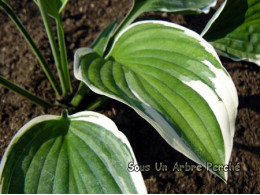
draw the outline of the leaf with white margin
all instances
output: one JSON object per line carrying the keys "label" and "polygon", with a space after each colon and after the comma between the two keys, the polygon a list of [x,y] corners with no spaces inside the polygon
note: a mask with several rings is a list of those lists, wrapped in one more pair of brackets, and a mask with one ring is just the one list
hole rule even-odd
{"label": "leaf with white margin", "polygon": [[203,37],[210,42],[221,55],[228,57],[236,61],[245,60],[256,63],[256,64],[260,65],[260,0],[226,0],[212,18],[209,22],[205,28],[202,33]]}
{"label": "leaf with white margin", "polygon": [[168,0],[134,0],[134,6],[137,7],[141,7],[142,12],[154,11],[171,12],[178,12],[189,11],[199,13],[203,12],[204,13],[208,13],[210,8],[216,5],[216,0]]}
{"label": "leaf with white margin", "polygon": [[46,115],[38,117],[32,120],[20,129],[10,144],[2,160],[0,173],[1,183],[1,193],[28,193],[32,194],[41,193],[45,193],[49,194],[54,193],[74,193],[146,193],[146,189],[140,172],[129,172],[127,169],[129,162],[136,162],[132,149],[126,137],[120,132],[112,121],[103,115],[93,112],[81,112],[70,116],[64,115],[62,117],[50,115]]}
{"label": "leaf with white margin", "polygon": [[[228,164],[230,157],[233,143],[234,127],[238,102],[236,89],[230,77],[222,65],[213,47],[193,31],[172,23],[161,21],[145,21],[132,24],[118,36],[109,54],[103,59],[90,48],[81,48],[76,52],[74,62],[74,73],[76,78],[84,82],[95,92],[123,102],[133,108],[136,112],[150,123],[171,146],[196,162],[205,166],[208,161],[214,164]],[[213,172],[223,179],[227,180],[227,172]]]}
{"label": "leaf with white margin", "polygon": [[126,17],[124,21],[121,25],[117,30],[115,34],[116,37],[124,28],[125,28],[130,24],[139,16],[143,13],[145,12],[154,11],[166,12],[177,13],[192,14],[197,13],[208,13],[211,7],[215,6],[217,1],[218,0],[132,0],[133,4],[131,9]]}

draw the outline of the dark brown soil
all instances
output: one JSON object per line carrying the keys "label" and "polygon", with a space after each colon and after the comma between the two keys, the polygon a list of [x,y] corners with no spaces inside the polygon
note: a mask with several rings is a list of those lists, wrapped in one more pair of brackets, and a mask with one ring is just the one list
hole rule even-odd
{"label": "dark brown soil", "polygon": [[[133,110],[122,104],[112,100],[98,110],[110,117],[127,136],[132,146],[140,165],[150,165],[151,170],[142,172],[149,193],[260,193],[260,85],[260,67],[247,62],[234,62],[227,59],[220,58],[232,77],[238,90],[239,100],[239,107],[231,163],[235,164],[240,163],[241,168],[240,172],[230,172],[227,184],[205,170],[201,171],[170,171],[176,162],[183,164],[187,163],[193,165],[194,163],[170,147],[149,124],[136,114]],[[33,93],[48,100],[53,100],[54,94],[39,64],[14,25],[4,13],[0,10],[0,74],[29,90]],[[65,11],[63,20],[72,77],[73,78],[72,68],[73,54],[77,48],[89,46],[99,33],[105,26],[118,17],[126,14],[130,6],[130,0],[74,0],[69,3]],[[61,109],[55,108],[43,110],[0,86],[0,147],[0,155],[2,156],[13,135],[27,122],[34,117],[44,114],[61,114]],[[12,0],[10,3],[27,28],[49,62],[53,64],[50,50],[38,10],[32,0],[16,1]],[[143,15],[140,19],[162,19],[181,24],[198,32],[202,30],[214,11],[211,11],[209,15],[185,16],[166,14],[156,14],[152,13]],[[168,171],[156,171],[154,167],[156,162],[168,165]],[[73,79],[73,85],[75,89],[79,81]]]}

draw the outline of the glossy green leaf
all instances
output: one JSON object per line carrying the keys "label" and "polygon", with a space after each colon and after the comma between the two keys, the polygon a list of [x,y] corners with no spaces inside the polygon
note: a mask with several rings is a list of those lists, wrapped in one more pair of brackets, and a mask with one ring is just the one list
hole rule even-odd
{"label": "glossy green leaf", "polygon": [[116,36],[125,28],[130,24],[139,16],[143,13],[145,12],[154,11],[169,12],[190,14],[197,13],[203,13],[201,12],[208,13],[209,9],[215,5],[217,1],[215,0],[162,0],[132,0],[133,4],[131,9],[125,19],[115,33],[115,37]]}
{"label": "glossy green leaf", "polygon": [[241,60],[246,60],[260,65],[260,0],[226,0],[207,25],[202,34],[205,39],[211,42],[211,43],[216,49],[219,53],[236,61]]}
{"label": "glossy green leaf", "polygon": [[[207,161],[216,164],[228,164],[232,148],[235,120],[238,102],[236,90],[230,77],[221,64],[217,55],[211,45],[194,32],[175,24],[161,21],[146,21],[132,24],[118,36],[109,54],[103,59],[91,49],[85,48],[80,49],[75,53],[74,70],[75,77],[84,82],[95,92],[118,100],[132,107],[136,112],[150,123],[170,145],[194,161],[206,166]],[[222,171],[212,171],[223,179],[227,179],[227,174]]]}
{"label": "glossy green leaf", "polygon": [[168,0],[134,0],[134,3],[136,7],[141,7],[142,12],[153,11],[173,12],[188,11],[196,12],[200,13],[202,12],[206,13],[209,11],[210,7],[214,6],[216,4],[216,0]]}
{"label": "glossy green leaf", "polygon": [[71,116],[66,116],[60,117],[51,115],[41,116],[32,120],[23,127],[15,136],[9,146],[1,162],[1,193],[28,193],[32,194],[41,193],[45,193],[49,194],[54,193],[64,194],[73,193],[73,194],[82,193],[146,193],[143,179],[140,172],[127,172],[128,163],[136,161],[129,143],[124,135],[120,132],[112,121],[103,115],[93,112],[82,112]]}
{"label": "glossy green leaf", "polygon": [[[48,10],[48,14],[53,17],[57,19],[63,11],[69,0],[44,0],[45,6],[46,4],[46,9]],[[38,1],[40,0],[35,0],[36,4],[38,4]]]}

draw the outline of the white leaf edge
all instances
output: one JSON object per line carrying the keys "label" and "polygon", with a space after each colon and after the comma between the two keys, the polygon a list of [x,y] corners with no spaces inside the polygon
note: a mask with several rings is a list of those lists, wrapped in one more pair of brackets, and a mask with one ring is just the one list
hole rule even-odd
{"label": "white leaf edge", "polygon": [[[206,101],[216,117],[221,129],[225,147],[225,163],[228,164],[230,159],[233,145],[233,140],[235,129],[235,121],[237,113],[238,101],[238,95],[234,84],[229,74],[225,71],[216,68],[206,60],[202,62],[209,67],[217,76],[216,78],[212,78],[211,80],[216,86],[216,91],[219,96],[224,102],[218,100],[216,94],[207,85],[200,81],[196,81],[182,82],[195,91]],[[170,145],[175,149],[197,163],[206,167],[206,165],[199,159],[196,156],[185,144],[170,125],[163,118],[160,114],[150,107],[141,99],[139,99],[143,104],[143,108],[153,117],[153,120],[145,115],[141,110],[135,108],[116,96],[105,93],[97,88],[93,85],[85,82],[79,65],[80,57],[92,52],[94,51],[89,48],[79,48],[74,55],[74,74],[75,78],[82,81],[93,91],[98,94],[106,96],[119,101],[131,107],[143,118],[151,124],[168,143]],[[135,26],[147,23],[154,23],[163,25],[181,30],[188,36],[192,37],[200,41],[201,46],[202,46],[217,59],[221,66],[224,68],[216,52],[212,46],[197,33],[180,25],[164,21],[152,20],[147,20],[145,21],[137,22],[130,25],[118,34],[109,52],[106,57],[110,54],[119,38],[127,31]],[[228,173],[225,171],[225,181],[228,177]],[[158,124],[154,119],[157,119],[162,123]],[[218,176],[216,173],[209,169],[214,174]]]}
{"label": "white leaf edge", "polygon": [[[69,120],[78,121],[85,121],[93,123],[98,125],[104,127],[104,129],[110,131],[116,137],[122,141],[128,148],[134,161],[133,164],[138,164],[135,157],[134,153],[130,144],[126,137],[123,133],[119,131],[117,127],[113,121],[107,117],[101,114],[95,112],[89,111],[84,111],[69,116],[67,117],[71,119]],[[12,139],[7,148],[1,161],[0,168],[0,194],[2,191],[2,182],[3,184],[4,180],[2,177],[3,171],[8,157],[11,151],[10,151],[13,145],[14,144],[32,127],[38,124],[39,123],[51,120],[59,120],[63,117],[59,116],[51,115],[43,115],[35,118],[30,121],[23,126],[16,134]],[[129,172],[132,180],[139,195],[140,194],[147,194],[147,192],[144,181],[142,175],[140,171],[138,172],[132,171],[134,172]]]}
{"label": "white leaf edge", "polygon": [[211,3],[207,6],[203,8],[190,8],[176,9],[172,10],[165,8],[160,9],[160,11],[165,12],[177,12],[188,11],[192,11],[200,13],[208,14],[211,8],[215,6],[217,4],[217,0],[213,1],[211,2],[213,3]]}
{"label": "white leaf edge", "polygon": [[226,7],[227,0],[225,0],[219,8],[212,17],[207,24],[201,33],[202,38],[207,32],[212,25],[217,19],[224,9],[225,5]]}
{"label": "white leaf edge", "polygon": [[[229,54],[218,49],[216,49],[219,54],[225,57],[232,59],[232,60],[237,62],[242,61],[246,61],[254,63],[259,66],[260,66],[260,54],[257,54],[255,57],[255,59],[247,58],[241,58],[235,57]],[[226,5],[228,0],[225,0],[222,4],[209,21],[201,33],[202,38],[208,31],[213,24],[218,18],[224,9]]]}
{"label": "white leaf edge", "polygon": [[[207,6],[203,8],[182,8],[176,9],[170,10],[172,9],[162,8],[158,10],[162,12],[167,12],[171,13],[178,12],[188,11],[192,11],[200,13],[208,14],[211,8],[215,6],[216,6],[217,2],[217,0],[215,0]],[[133,8],[135,4],[136,0],[133,0],[132,3],[131,10],[130,8],[129,14]]]}
{"label": "white leaf edge", "polygon": [[238,58],[228,54],[228,53],[223,52],[223,51],[216,48],[217,53],[222,56],[228,58],[229,58],[234,61],[236,62],[247,61],[253,63],[254,63],[259,66],[260,66],[260,54],[258,54],[254,57],[257,59],[247,58]]}

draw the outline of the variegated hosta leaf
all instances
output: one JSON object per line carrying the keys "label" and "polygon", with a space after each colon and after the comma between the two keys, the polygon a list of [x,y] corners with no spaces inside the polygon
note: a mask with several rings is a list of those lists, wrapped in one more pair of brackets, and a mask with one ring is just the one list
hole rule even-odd
{"label": "variegated hosta leaf", "polygon": [[[216,164],[225,164],[229,162],[233,141],[235,117],[238,103],[236,90],[230,77],[223,67],[213,48],[196,33],[178,25],[161,21],[146,21],[133,24],[123,31],[117,38],[109,54],[103,59],[92,50],[85,48],[80,49],[75,53],[74,72],[76,78],[83,81],[95,92],[118,100],[134,108],[136,112],[148,121],[170,145],[193,160],[205,166],[207,161]],[[221,171],[214,173],[227,180],[227,174]]]}
{"label": "variegated hosta leaf", "polygon": [[[47,11],[48,9],[48,14],[54,18],[56,19],[60,17],[59,16],[63,11],[69,0],[42,0],[40,1],[44,1],[44,2],[46,6]],[[34,0],[36,3],[37,5],[39,0]]]}
{"label": "variegated hosta leaf", "polygon": [[116,36],[119,33],[130,24],[140,15],[145,12],[154,11],[170,12],[187,13],[202,13],[200,12],[208,13],[209,9],[216,4],[217,0],[133,0],[133,4],[131,10],[125,19],[123,24],[121,24],[121,25],[115,34]]}
{"label": "variegated hosta leaf", "polygon": [[205,39],[211,42],[211,43],[217,50],[221,54],[234,60],[246,60],[260,65],[260,0],[226,0],[207,25],[202,34]]}
{"label": "variegated hosta leaf", "polygon": [[155,11],[171,12],[190,11],[199,13],[203,12],[206,13],[209,11],[210,7],[214,6],[216,4],[216,0],[134,0],[134,3],[136,7],[141,7],[142,12]]}
{"label": "variegated hosta leaf", "polygon": [[70,116],[66,116],[60,117],[51,115],[41,116],[32,120],[23,127],[15,136],[9,146],[2,160],[0,173],[1,179],[1,193],[28,193],[32,194],[39,193],[60,193],[74,193],[146,193],[144,183],[140,172],[128,172],[127,168],[129,162],[135,162],[135,158],[129,143],[124,135],[120,132],[112,121],[103,115],[93,112],[83,112]]}

